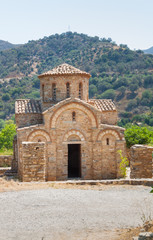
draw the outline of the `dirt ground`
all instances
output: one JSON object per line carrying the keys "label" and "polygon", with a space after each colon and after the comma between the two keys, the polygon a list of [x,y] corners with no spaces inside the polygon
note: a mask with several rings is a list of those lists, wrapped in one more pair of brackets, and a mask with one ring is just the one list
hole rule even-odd
{"label": "dirt ground", "polygon": [[[115,186],[111,185],[104,185],[100,184],[92,185],[80,185],[68,183],[63,183],[57,182],[59,183],[47,182],[38,182],[25,183],[21,182],[12,180],[7,180],[3,178],[0,178],[0,192],[4,192],[30,190],[49,189],[49,188],[58,189],[75,189],[90,190],[103,191],[111,189]],[[101,231],[89,232],[82,238],[80,239],[94,239],[121,240],[129,240],[133,238],[131,237],[137,236],[143,228],[143,231],[148,231],[153,232],[153,221],[151,220],[149,221],[143,225],[140,226],[135,228],[117,229]],[[60,236],[55,236],[55,239],[67,239],[67,236],[64,237],[64,233],[59,237]],[[133,187],[128,185],[123,185],[125,189],[129,189]],[[78,236],[73,236],[73,239],[79,239],[79,234],[78,232]],[[49,238],[43,238],[44,240]]]}

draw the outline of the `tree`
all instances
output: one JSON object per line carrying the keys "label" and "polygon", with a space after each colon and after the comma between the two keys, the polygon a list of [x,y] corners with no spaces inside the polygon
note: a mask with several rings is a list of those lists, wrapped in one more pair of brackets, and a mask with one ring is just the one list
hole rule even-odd
{"label": "tree", "polygon": [[142,94],[142,99],[147,98],[147,99],[151,99],[152,95],[152,91],[150,90],[145,90]]}
{"label": "tree", "polygon": [[126,88],[125,86],[122,86],[118,88],[118,90],[123,96],[125,94]]}
{"label": "tree", "polygon": [[97,87],[93,84],[92,83],[89,87],[89,93],[90,97],[94,97],[97,92]]}
{"label": "tree", "polygon": [[151,141],[153,137],[152,130],[150,132],[149,129],[147,127],[143,127],[133,126],[129,128],[125,131],[125,136],[127,147],[130,147],[135,144],[147,144]]}
{"label": "tree", "polygon": [[10,149],[13,147],[13,141],[14,137],[16,134],[16,126],[13,122],[12,120],[8,120],[10,121],[6,121],[5,127],[1,130],[0,135],[0,148],[3,149],[3,148]]}
{"label": "tree", "polygon": [[136,84],[131,84],[130,86],[130,90],[133,94],[138,88],[138,85],[135,83]]}
{"label": "tree", "polygon": [[3,127],[4,129],[5,121],[2,119],[0,119],[0,131]]}
{"label": "tree", "polygon": [[108,90],[106,90],[103,94],[102,93],[100,97],[103,99],[110,99],[114,100],[114,99],[116,95],[115,90],[111,89]]}
{"label": "tree", "polygon": [[153,76],[151,75],[150,75],[144,78],[144,87],[147,87],[145,88],[152,86],[153,86]]}
{"label": "tree", "polygon": [[112,88],[112,84],[109,83],[105,81],[100,81],[98,84],[98,89],[102,91],[103,92],[107,90]]}
{"label": "tree", "polygon": [[119,63],[117,67],[117,71],[121,74],[123,73],[125,68],[124,65],[125,64]]}
{"label": "tree", "polygon": [[6,94],[3,94],[2,99],[3,101],[7,101],[10,100],[10,96],[7,92]]}
{"label": "tree", "polygon": [[137,107],[137,102],[134,98],[134,100],[130,100],[126,108],[126,111],[130,111],[135,108]]}

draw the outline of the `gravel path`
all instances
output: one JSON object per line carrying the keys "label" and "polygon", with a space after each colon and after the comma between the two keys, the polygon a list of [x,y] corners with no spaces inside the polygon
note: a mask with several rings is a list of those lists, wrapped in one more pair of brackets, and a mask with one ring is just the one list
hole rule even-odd
{"label": "gravel path", "polygon": [[[105,232],[106,234],[116,228],[128,228],[137,226],[142,223],[142,216],[146,220],[153,215],[153,195],[149,193],[150,189],[149,187],[139,186],[107,186],[103,191],[91,190],[67,189],[59,189],[31,190],[25,191],[0,193],[0,240],[42,240],[63,239],[70,240],[75,239],[79,240],[86,239],[104,239],[101,234]],[[100,238],[96,233],[99,233]],[[114,239],[110,237],[109,239]]]}

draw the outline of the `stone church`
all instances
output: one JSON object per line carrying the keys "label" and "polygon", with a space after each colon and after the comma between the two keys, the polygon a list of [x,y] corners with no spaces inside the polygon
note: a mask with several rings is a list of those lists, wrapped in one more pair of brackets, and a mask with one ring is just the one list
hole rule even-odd
{"label": "stone church", "polygon": [[120,172],[119,165],[121,160],[117,150],[122,150],[123,154],[125,153],[125,148],[124,129],[116,125],[118,117],[116,108],[112,100],[108,99],[89,99],[88,96],[90,74],[73,67],[67,64],[63,64],[53,69],[38,76],[40,80],[40,100],[24,99],[17,100],[15,104],[15,115],[17,127],[17,137],[14,143],[14,161],[12,166],[17,169],[19,178],[23,181],[40,181],[65,180],[74,178],[85,179],[110,179],[120,177]]}

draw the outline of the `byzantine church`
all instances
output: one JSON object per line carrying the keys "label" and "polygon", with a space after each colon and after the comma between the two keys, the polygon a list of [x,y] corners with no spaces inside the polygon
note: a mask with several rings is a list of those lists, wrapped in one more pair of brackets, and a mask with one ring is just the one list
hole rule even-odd
{"label": "byzantine church", "polygon": [[15,116],[17,127],[17,135],[14,141],[14,159],[12,163],[12,168],[16,170],[21,181],[48,181],[74,179],[110,179],[119,178],[121,175],[119,166],[121,161],[118,150],[122,150],[123,156],[125,152],[124,128],[117,126],[118,114],[114,102],[110,99],[89,99],[89,82],[90,74],[65,63],[58,66],[53,69],[38,76],[40,80],[40,100],[28,99],[18,99],[15,103]]}

